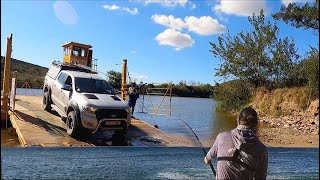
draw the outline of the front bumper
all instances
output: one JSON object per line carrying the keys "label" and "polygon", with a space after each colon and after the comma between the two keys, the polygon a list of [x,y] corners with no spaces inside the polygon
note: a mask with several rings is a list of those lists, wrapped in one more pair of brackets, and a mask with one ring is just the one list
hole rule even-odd
{"label": "front bumper", "polygon": [[93,133],[95,133],[98,131],[118,131],[127,129],[130,124],[131,124],[131,120],[130,111],[122,110],[115,110],[105,109],[103,110],[97,110],[95,113],[87,111],[83,111],[81,114],[81,120],[83,127],[84,127],[89,130]]}

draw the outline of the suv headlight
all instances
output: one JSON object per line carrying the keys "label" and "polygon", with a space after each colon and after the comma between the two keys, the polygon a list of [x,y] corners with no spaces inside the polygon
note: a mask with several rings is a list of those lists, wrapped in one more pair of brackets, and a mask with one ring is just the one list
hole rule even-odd
{"label": "suv headlight", "polygon": [[89,106],[83,106],[83,110],[86,111],[90,112],[95,113],[96,109],[97,110],[99,109]]}

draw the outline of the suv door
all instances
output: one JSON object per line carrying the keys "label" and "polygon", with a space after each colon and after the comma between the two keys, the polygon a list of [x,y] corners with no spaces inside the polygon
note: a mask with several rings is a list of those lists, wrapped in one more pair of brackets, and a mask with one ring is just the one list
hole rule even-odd
{"label": "suv door", "polygon": [[62,91],[62,87],[65,82],[68,75],[66,73],[62,72],[61,72],[57,80],[56,81],[55,80],[52,88],[52,92],[51,96],[54,103],[59,109],[63,110],[62,104],[60,99],[59,99],[61,95]]}
{"label": "suv door", "polygon": [[65,85],[69,85],[71,88],[70,92],[69,90],[60,89],[62,90],[59,96],[60,101],[61,103],[61,107],[62,107],[64,112],[65,112],[66,114],[67,110],[68,103],[71,98],[73,91],[73,84],[74,84],[73,80],[71,76],[67,75],[66,79],[63,85],[63,86]]}

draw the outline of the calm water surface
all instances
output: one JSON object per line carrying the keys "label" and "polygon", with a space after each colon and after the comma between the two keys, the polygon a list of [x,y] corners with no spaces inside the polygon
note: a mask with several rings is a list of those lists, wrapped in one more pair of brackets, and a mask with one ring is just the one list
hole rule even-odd
{"label": "calm water surface", "polygon": [[[163,97],[158,96],[154,96],[149,99],[145,97],[144,100],[144,105],[150,109],[143,108],[143,98],[141,95],[136,104],[135,116],[147,122],[152,125],[157,124],[161,130],[172,134],[188,136],[194,136],[192,133],[180,119],[188,123],[199,137],[201,141],[205,141],[209,139],[214,139],[217,135],[219,133],[226,130],[230,130],[236,126],[236,117],[229,114],[214,112],[214,100],[207,98],[196,98],[176,97],[172,97],[172,107],[171,116],[166,116],[152,115],[144,113],[141,113],[142,111],[152,113],[152,104],[156,110],[161,102]],[[163,102],[159,109],[158,114],[169,114],[169,97],[166,97]]]}
{"label": "calm water surface", "polygon": [[[149,147],[96,147],[52,148],[32,147],[30,148],[1,148],[2,174],[3,179],[177,179],[181,180],[192,179],[212,179],[212,173],[210,168],[203,163],[203,156],[201,148],[163,148],[159,147],[155,148]],[[269,148],[269,158],[268,179],[319,179],[319,149],[283,148]],[[214,168],[217,162],[213,162]]]}

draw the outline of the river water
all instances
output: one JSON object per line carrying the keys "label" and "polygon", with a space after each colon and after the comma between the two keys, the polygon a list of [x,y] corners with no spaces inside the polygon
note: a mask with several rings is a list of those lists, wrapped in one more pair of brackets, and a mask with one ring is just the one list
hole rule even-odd
{"label": "river water", "polygon": [[[212,179],[212,172],[210,168],[203,163],[203,156],[201,148],[190,148],[178,147],[174,148],[148,147],[64,147],[54,148],[33,147],[29,148],[1,148],[2,179],[121,179],[139,180],[142,179],[173,179],[177,180],[198,179]],[[319,149],[283,148],[268,148],[269,154],[269,166],[267,179],[319,179]],[[216,167],[216,162],[214,161],[212,166]]]}
{"label": "river water", "polygon": [[[204,165],[202,161],[203,157],[203,153],[201,147],[189,148],[182,147],[170,148],[134,147],[74,147],[44,148],[40,147],[22,148],[12,147],[8,148],[4,147],[1,141],[1,153],[2,175],[3,179],[212,179],[212,173],[209,167]],[[146,97],[140,96],[137,103],[134,116],[147,122],[152,125],[158,125],[161,130],[176,135],[187,136],[196,140],[191,130],[186,127],[180,120],[187,122],[205,145],[210,146],[213,142],[217,134],[223,131],[233,129],[236,125],[236,117],[226,114],[218,113],[213,110],[214,105],[214,101],[211,99],[172,97],[171,106],[171,116],[164,116],[169,114],[170,100],[167,96],[164,100],[161,96]],[[268,179],[319,179],[319,148],[268,148],[269,154],[269,160]],[[41,95],[41,90],[27,91],[23,90],[17,90],[17,94],[28,95]],[[14,139],[8,139],[6,143],[13,144]],[[151,115],[152,111],[164,115]],[[3,138],[3,130],[1,135]]]}

